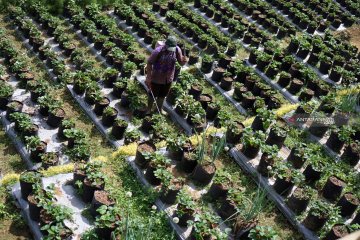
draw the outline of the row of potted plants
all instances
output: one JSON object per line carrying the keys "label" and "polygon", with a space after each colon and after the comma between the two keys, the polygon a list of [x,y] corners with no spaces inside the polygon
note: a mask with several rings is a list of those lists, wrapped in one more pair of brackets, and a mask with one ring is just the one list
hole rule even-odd
{"label": "row of potted plants", "polygon": [[[285,100],[279,93],[271,89],[256,73],[251,67],[247,67],[242,61],[237,60],[233,61],[225,55],[221,55],[217,67],[214,67],[211,79],[219,84],[220,87],[226,91],[235,90],[232,96],[236,101],[241,102],[242,107],[248,110],[255,112],[256,108],[261,105],[265,105],[272,109],[278,108]],[[204,73],[210,73],[212,69],[213,59],[209,56],[205,55],[202,59],[201,71]]]}
{"label": "row of potted plants", "polygon": [[[156,11],[160,11],[160,16],[166,16],[166,20],[168,21],[181,32],[194,42],[202,49],[206,49],[207,53],[216,55],[219,52],[223,52],[226,50],[230,40],[227,36],[220,31],[214,26],[210,24],[199,15],[191,11],[192,10],[181,1],[175,1],[167,6],[153,7]],[[159,5],[158,3],[154,3],[154,5]]]}
{"label": "row of potted plants", "polygon": [[[341,180],[347,172],[351,176],[356,176],[356,172],[347,167],[341,166],[338,163],[334,164],[329,158],[319,155],[319,148],[308,148],[301,142],[294,146],[290,154],[285,162],[277,157],[278,147],[274,145],[270,147],[267,139],[264,146],[264,134],[260,131],[254,133],[249,129],[245,129],[242,135],[242,151],[244,155],[250,158],[257,156],[261,148],[262,154],[257,169],[260,174],[266,177],[276,178],[273,187],[275,191],[285,197],[287,197],[294,185],[298,186],[293,194],[288,198],[287,203],[288,207],[298,214],[302,213],[307,207],[311,198],[314,193],[308,186],[304,185],[304,181],[310,185],[322,179],[318,185],[318,188],[324,198],[334,203],[339,207],[342,217],[348,218],[352,216],[359,204],[359,200],[355,193],[358,191],[356,186],[355,188],[350,187],[343,191],[347,183],[352,186],[357,185],[355,177],[348,177],[347,181]],[[312,202],[308,215],[303,222],[305,226],[311,230],[316,231],[323,227],[331,212],[332,206],[321,202]],[[319,203],[322,207],[322,213],[316,212]],[[305,162],[307,162],[306,168],[303,167]],[[302,173],[298,169],[305,169]],[[342,192],[346,192],[341,199]],[[349,210],[347,204],[352,206]]]}
{"label": "row of potted plants", "polygon": [[[137,167],[144,170],[144,178],[153,186],[157,186],[160,200],[164,203],[169,205],[178,204],[173,217],[178,219],[177,224],[182,227],[186,227],[193,226],[191,235],[197,239],[201,239],[200,236],[204,237],[209,234],[221,234],[217,228],[219,222],[212,214],[210,209],[202,210],[200,214],[208,216],[210,219],[196,219],[196,215],[199,210],[194,200],[186,193],[185,186],[189,180],[196,182],[200,190],[211,182],[216,171],[214,162],[223,150],[225,142],[225,138],[212,140],[207,139],[204,132],[202,136],[198,136],[200,143],[196,148],[183,136],[169,135],[167,143],[167,155],[157,152],[155,145],[151,142],[147,141],[139,144],[136,152],[135,163]],[[186,178],[180,177],[175,177],[173,168],[175,163],[177,171],[181,171]],[[213,225],[203,223],[204,220],[213,222]]]}
{"label": "row of potted plants", "polygon": [[[84,72],[80,70],[70,76],[67,77],[67,84],[72,83],[74,92],[81,95],[85,94],[84,100],[91,106],[95,105],[94,110],[95,114],[102,117],[102,122],[105,127],[113,126],[111,133],[117,139],[123,139],[128,123],[120,118],[116,119],[118,114],[118,110],[109,106],[110,100],[101,93],[101,89],[97,82],[97,78],[99,75],[99,69],[92,71],[88,71]],[[120,98],[128,83],[129,78],[123,78],[117,79],[119,72],[113,69],[105,69],[107,70],[103,73],[104,83],[107,87],[113,86],[113,95]],[[145,103],[143,98],[137,97],[138,93],[134,84],[132,84],[132,90],[128,90],[133,94],[129,97],[135,98],[131,105],[127,94],[124,93],[122,106],[132,106],[135,111],[139,106],[144,109]],[[78,62],[79,68],[83,68],[83,64],[86,60],[91,66],[94,63],[89,61],[83,50],[76,49],[78,50],[73,51],[70,57],[74,62]],[[87,148],[83,144],[70,144],[74,146],[69,154],[76,155],[83,158]],[[140,133],[131,131],[127,134],[126,142],[136,140],[140,137]],[[68,135],[78,135],[78,129],[68,130]],[[138,109],[140,110],[139,115],[144,115],[145,110]],[[87,142],[81,140],[81,143]]]}
{"label": "row of potted plants", "polygon": [[[33,123],[33,116],[27,113],[23,112],[23,108],[26,103],[14,100],[11,100],[11,96],[10,93],[13,92],[13,88],[5,82],[1,83],[5,85],[3,90],[7,97],[3,99],[6,104],[2,110],[6,110],[6,117],[9,121],[14,123],[14,128],[20,138],[26,145],[30,153],[30,159],[36,162],[42,162],[42,167],[46,168],[50,166],[57,165],[59,162],[59,152],[46,152],[47,143],[39,139],[38,132],[42,126]],[[23,88],[30,92],[30,99],[35,104],[36,110],[39,114],[40,118],[44,119],[51,128],[58,128],[65,115],[64,111],[61,107],[61,102],[51,97],[50,96],[51,88],[48,83],[43,80],[34,80],[34,75],[30,69],[22,69],[25,71],[20,71],[13,69],[10,71],[20,80],[16,85],[21,89]],[[22,66],[28,66],[25,60],[19,57],[21,53],[17,51],[8,39],[4,38],[3,39],[0,44],[1,52],[4,57],[6,63],[13,63]]]}
{"label": "row of potted plants", "polygon": [[73,235],[73,231],[64,223],[72,220],[72,213],[71,209],[56,203],[56,198],[54,185],[50,185],[44,189],[42,182],[42,173],[32,170],[28,170],[20,174],[20,185],[22,198],[28,202],[30,218],[34,221],[38,222],[42,233],[46,239],[68,239]]}
{"label": "row of potted plants", "polygon": [[[233,38],[240,39],[243,45],[257,48],[262,44],[270,40],[271,38],[271,34],[267,32],[260,29],[259,26],[253,23],[250,23],[242,18],[240,15],[232,15],[234,16],[227,21],[226,20],[226,24],[222,24],[218,25],[219,30],[227,31]],[[202,5],[205,7],[201,7],[200,10],[206,13],[207,9],[207,5]],[[215,13],[219,13],[221,17],[222,15],[223,13],[220,12],[220,10],[214,10],[214,17]],[[278,37],[281,38],[283,34],[280,30]],[[225,14],[227,9],[231,9],[223,7]],[[220,21],[214,18],[213,21]],[[277,27],[275,32],[277,32]],[[232,46],[231,44],[228,46]],[[215,8],[214,6],[211,7]]]}
{"label": "row of potted plants", "polygon": [[[236,15],[235,16],[236,11],[231,9],[233,6],[240,11],[247,15],[251,17],[252,20],[272,34],[276,36],[280,39],[284,38],[288,34],[292,34],[295,29],[280,15],[276,14],[276,12],[272,11],[269,7],[265,5],[261,5],[261,8],[255,9],[249,6],[244,9],[242,3],[235,1],[230,1],[233,5],[219,1],[208,1],[208,4],[213,6],[216,9],[218,9],[230,19],[232,18],[236,19]],[[206,5],[199,3],[208,13],[207,14],[208,16],[210,12],[207,9]],[[199,6],[198,1],[194,1],[194,7],[195,5]],[[237,18],[239,21],[242,18]]]}
{"label": "row of potted plants", "polygon": [[359,71],[357,67],[359,63],[359,59],[357,57],[357,48],[342,42],[327,33],[322,39],[319,35],[313,38],[311,38],[305,35],[299,38],[292,38],[292,39],[288,47],[289,52],[296,54],[296,56],[302,59],[306,59],[308,56],[307,63],[310,65],[317,68],[323,74],[328,74],[331,81],[338,82],[342,81],[342,85],[346,86],[358,82]]}
{"label": "row of potted plants", "polygon": [[357,17],[358,17],[360,12],[359,11],[359,3],[354,0],[339,0],[335,1],[338,2],[338,3],[352,14]]}
{"label": "row of potted plants", "polygon": [[[319,32],[323,32],[331,26],[336,29],[342,24],[347,27],[351,26],[355,23],[356,19],[352,16],[342,11],[337,4],[328,1],[327,3],[321,3],[317,1],[288,2],[280,0],[269,0],[268,3],[275,7],[285,15],[291,20],[293,24],[297,25],[301,29],[306,30],[307,33],[312,34],[317,30]],[[324,10],[330,7],[331,11]]]}
{"label": "row of potted plants", "polygon": [[251,64],[256,64],[256,68],[263,73],[269,78],[277,82],[280,87],[285,88],[288,92],[294,96],[298,96],[299,101],[308,101],[315,97],[319,98],[320,97],[328,94],[332,90],[329,84],[320,79],[314,71],[305,65],[299,62],[290,54],[285,51],[278,53],[269,53],[257,51],[251,51],[248,61]]}

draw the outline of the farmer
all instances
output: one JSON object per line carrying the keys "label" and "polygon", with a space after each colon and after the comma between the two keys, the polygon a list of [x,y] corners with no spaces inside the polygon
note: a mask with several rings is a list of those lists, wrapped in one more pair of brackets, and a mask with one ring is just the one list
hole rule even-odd
{"label": "farmer", "polygon": [[[177,45],[177,39],[173,36],[169,36],[165,42],[165,45],[161,45],[156,48],[152,53],[148,60],[147,65],[146,72],[147,70],[146,84],[152,92],[160,111],[162,109],[164,100],[167,95],[169,91],[175,75],[175,66],[177,61],[181,65],[185,65],[187,61],[187,57],[183,56],[181,49]],[[154,100],[150,92],[150,96],[148,98],[148,113],[150,113],[152,109]]]}

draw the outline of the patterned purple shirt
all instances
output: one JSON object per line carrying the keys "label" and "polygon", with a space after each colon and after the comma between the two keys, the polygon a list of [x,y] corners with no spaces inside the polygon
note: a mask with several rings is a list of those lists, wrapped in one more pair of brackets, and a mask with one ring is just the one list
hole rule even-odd
{"label": "patterned purple shirt", "polygon": [[172,82],[174,78],[175,68],[176,61],[180,61],[178,62],[182,65],[186,64],[186,60],[183,56],[180,48],[178,46],[176,52],[167,51],[165,46],[158,46],[152,53],[148,60],[148,64],[152,66],[152,73],[151,78],[153,83],[160,84],[167,84]]}

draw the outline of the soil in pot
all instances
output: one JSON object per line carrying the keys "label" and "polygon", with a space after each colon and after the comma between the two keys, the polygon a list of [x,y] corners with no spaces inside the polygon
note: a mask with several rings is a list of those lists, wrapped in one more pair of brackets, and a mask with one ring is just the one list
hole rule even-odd
{"label": "soil in pot", "polygon": [[6,109],[7,109],[6,112],[6,117],[9,121],[10,119],[10,114],[13,113],[17,112],[21,112],[23,107],[23,103],[19,101],[13,100],[15,101],[11,101],[7,104]]}
{"label": "soil in pot", "polygon": [[345,183],[345,182],[338,178],[334,176],[330,176],[323,188],[322,193],[323,197],[327,199],[327,200],[334,201],[338,198],[340,197],[342,191],[346,184]]}
{"label": "soil in pot", "polygon": [[203,109],[206,110],[208,106],[208,104],[212,102],[213,98],[211,95],[207,94],[201,94],[199,97],[199,102],[200,102]]}
{"label": "soil in pot", "polygon": [[340,208],[340,212],[341,216],[346,217],[351,216],[355,211],[359,205],[360,203],[359,199],[352,193],[348,193],[350,192],[346,193],[342,196],[337,204]]}
{"label": "soil in pot", "polygon": [[139,167],[143,169],[147,167],[149,162],[149,160],[145,159],[144,154],[145,153],[151,153],[156,151],[156,148],[154,144],[148,141],[147,141],[140,143],[137,148],[135,160],[135,164]]}
{"label": "soil in pot", "polygon": [[233,78],[229,77],[225,77],[223,78],[222,79],[220,85],[221,88],[225,91],[230,91],[232,87],[233,81],[234,81]]}
{"label": "soil in pot", "polygon": [[279,194],[283,196],[287,196],[290,192],[292,188],[295,185],[290,181],[292,180],[277,178],[273,186],[274,190]]}
{"label": "soil in pot", "polygon": [[48,116],[47,124],[55,128],[59,127],[62,121],[65,117],[65,111],[61,108],[57,108],[55,109],[49,113],[49,118]]}
{"label": "soil in pot", "polygon": [[104,109],[109,106],[110,102],[111,101],[107,98],[106,97],[102,98],[99,102],[98,101],[95,105],[94,111],[97,116],[98,114],[98,116],[103,114]]}
{"label": "soil in pot", "polygon": [[58,165],[60,160],[59,155],[58,153],[54,152],[48,152],[42,155],[42,166],[44,169],[48,169],[49,167]]}
{"label": "soil in pot", "polygon": [[207,164],[201,165],[203,164],[198,164],[194,169],[194,170],[192,173],[192,179],[199,183],[203,185],[206,185],[210,183],[212,179],[215,174],[216,169],[215,165],[211,164]]}
{"label": "soil in pot", "polygon": [[355,142],[353,142],[347,145],[346,146],[342,155],[341,158],[345,161],[352,166],[356,166],[358,164],[360,157],[360,146]]}
{"label": "soil in pot", "polygon": [[333,240],[340,239],[344,237],[349,234],[349,230],[348,229],[345,225],[341,224],[337,224],[333,226],[329,232],[325,237],[324,240]]}
{"label": "soil in pot", "polygon": [[34,221],[38,222],[40,219],[40,212],[42,208],[38,206],[38,202],[34,195],[30,194],[27,199],[29,206],[29,212],[30,218]]}
{"label": "soil in pot", "polygon": [[292,195],[288,198],[287,203],[288,207],[297,214],[299,214],[305,211],[309,203],[310,197],[311,196],[307,196],[303,188],[297,187],[299,188],[296,188]]}
{"label": "soil in pot", "polygon": [[151,163],[150,163],[146,170],[145,174],[145,178],[151,185],[156,186],[160,185],[161,184],[161,180],[155,176],[155,171],[157,170],[155,166],[151,166]]}
{"label": "soil in pot", "polygon": [[305,169],[303,173],[305,177],[306,182],[311,183],[311,184],[319,180],[321,176],[322,172],[316,169],[310,164],[305,168]]}
{"label": "soil in pot", "polygon": [[36,148],[37,149],[32,150],[30,153],[30,157],[32,161],[37,162],[41,162],[41,154],[45,153],[47,148],[47,143],[42,141],[41,142]]}
{"label": "soil in pot", "polygon": [[344,144],[344,142],[340,140],[337,132],[332,131],[329,138],[328,139],[326,143],[326,147],[327,146],[334,151],[334,152],[339,153],[342,148],[343,148]]}
{"label": "soil in pot", "polygon": [[95,217],[98,215],[97,210],[99,208],[104,205],[109,206],[113,206],[115,203],[115,201],[111,199],[108,192],[106,191],[101,190],[97,190],[94,192],[94,196],[91,203],[90,210],[90,212],[94,218]]}
{"label": "soil in pot", "polygon": [[259,164],[257,168],[257,170],[261,175],[265,177],[269,177],[270,175],[270,171],[268,169],[269,165],[270,166],[272,167],[275,162],[275,159],[267,154],[268,153],[263,153],[260,159]]}
{"label": "soil in pot", "polygon": [[91,202],[94,196],[95,191],[98,190],[104,190],[105,184],[106,183],[103,183],[99,185],[93,185],[91,181],[89,179],[85,178],[83,182],[83,192],[82,197],[83,201],[87,203]]}
{"label": "soil in pot", "polygon": [[234,201],[230,200],[226,199],[228,200],[223,201],[223,202],[218,211],[218,212],[220,216],[223,220],[226,220],[233,216],[235,216],[237,211],[236,204]]}
{"label": "soil in pot", "polygon": [[194,155],[190,152],[184,152],[184,154],[180,163],[181,168],[185,173],[189,173],[193,172],[193,171],[197,165],[197,162]]}

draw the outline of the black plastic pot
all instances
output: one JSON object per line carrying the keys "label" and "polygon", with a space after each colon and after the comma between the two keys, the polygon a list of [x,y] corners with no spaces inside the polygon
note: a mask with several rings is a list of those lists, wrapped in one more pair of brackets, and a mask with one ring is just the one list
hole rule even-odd
{"label": "black plastic pot", "polygon": [[203,165],[198,164],[194,169],[194,170],[192,173],[192,179],[199,183],[203,185],[206,185],[210,183],[212,179],[215,174],[216,168],[215,166],[211,164]]}
{"label": "black plastic pot", "polygon": [[62,108],[58,108],[49,113],[49,116],[47,120],[47,124],[54,128],[55,128],[59,127],[61,123],[65,117],[65,112]]}
{"label": "black plastic pot", "polygon": [[288,198],[287,203],[288,207],[297,214],[299,214],[305,211],[309,203],[310,198],[308,197],[310,196],[301,197],[297,196],[296,191],[301,191],[301,189],[297,188],[293,194]]}
{"label": "black plastic pot", "polygon": [[279,194],[283,196],[287,196],[290,192],[292,188],[295,185],[292,182],[285,179],[283,179],[277,178],[273,186],[274,190]]}
{"label": "black plastic pot", "polygon": [[189,174],[189,173],[193,172],[193,171],[197,165],[197,161],[196,160],[191,158],[189,152],[185,152],[182,159],[180,163],[181,168],[184,172]]}
{"label": "black plastic pot", "polygon": [[327,220],[327,216],[325,217],[319,217],[312,214],[310,209],[309,215],[308,213],[307,217],[304,219],[303,224],[306,225],[304,226],[310,230],[315,231],[316,231],[320,230],[325,224]]}
{"label": "black plastic pot", "polygon": [[322,193],[323,191],[323,197],[330,201],[334,201],[340,197],[342,191],[346,184],[341,180],[338,178],[334,176],[330,176],[323,188]]}
{"label": "black plastic pot", "polygon": [[149,160],[145,159],[144,155],[142,154],[147,152],[150,153],[156,151],[156,148],[154,144],[148,141],[146,141],[141,143],[140,143],[137,148],[135,160],[135,164],[139,167],[143,169],[147,167],[149,162]]}
{"label": "black plastic pot", "polygon": [[82,198],[84,202],[89,203],[91,202],[94,196],[94,192],[97,190],[104,190],[105,185],[104,183],[101,185],[97,186],[93,186],[91,182],[86,178],[85,178],[83,182],[83,189]]}
{"label": "black plastic pot", "polygon": [[352,193],[348,193],[350,192],[346,193],[340,198],[340,199],[337,204],[340,208],[340,212],[341,216],[346,217],[350,216],[355,212],[357,208],[360,204],[359,199]]}
{"label": "black plastic pot", "polygon": [[94,109],[94,113],[99,116],[100,115],[102,115],[105,108],[109,106],[110,102],[110,100],[106,97],[104,97],[104,98],[100,100],[100,101],[96,103]]}
{"label": "black plastic pot", "polygon": [[144,175],[146,180],[152,185],[155,186],[157,186],[161,184],[161,180],[160,179],[156,177],[154,172],[156,171],[156,168],[150,165],[149,165],[146,170],[145,175]]}

